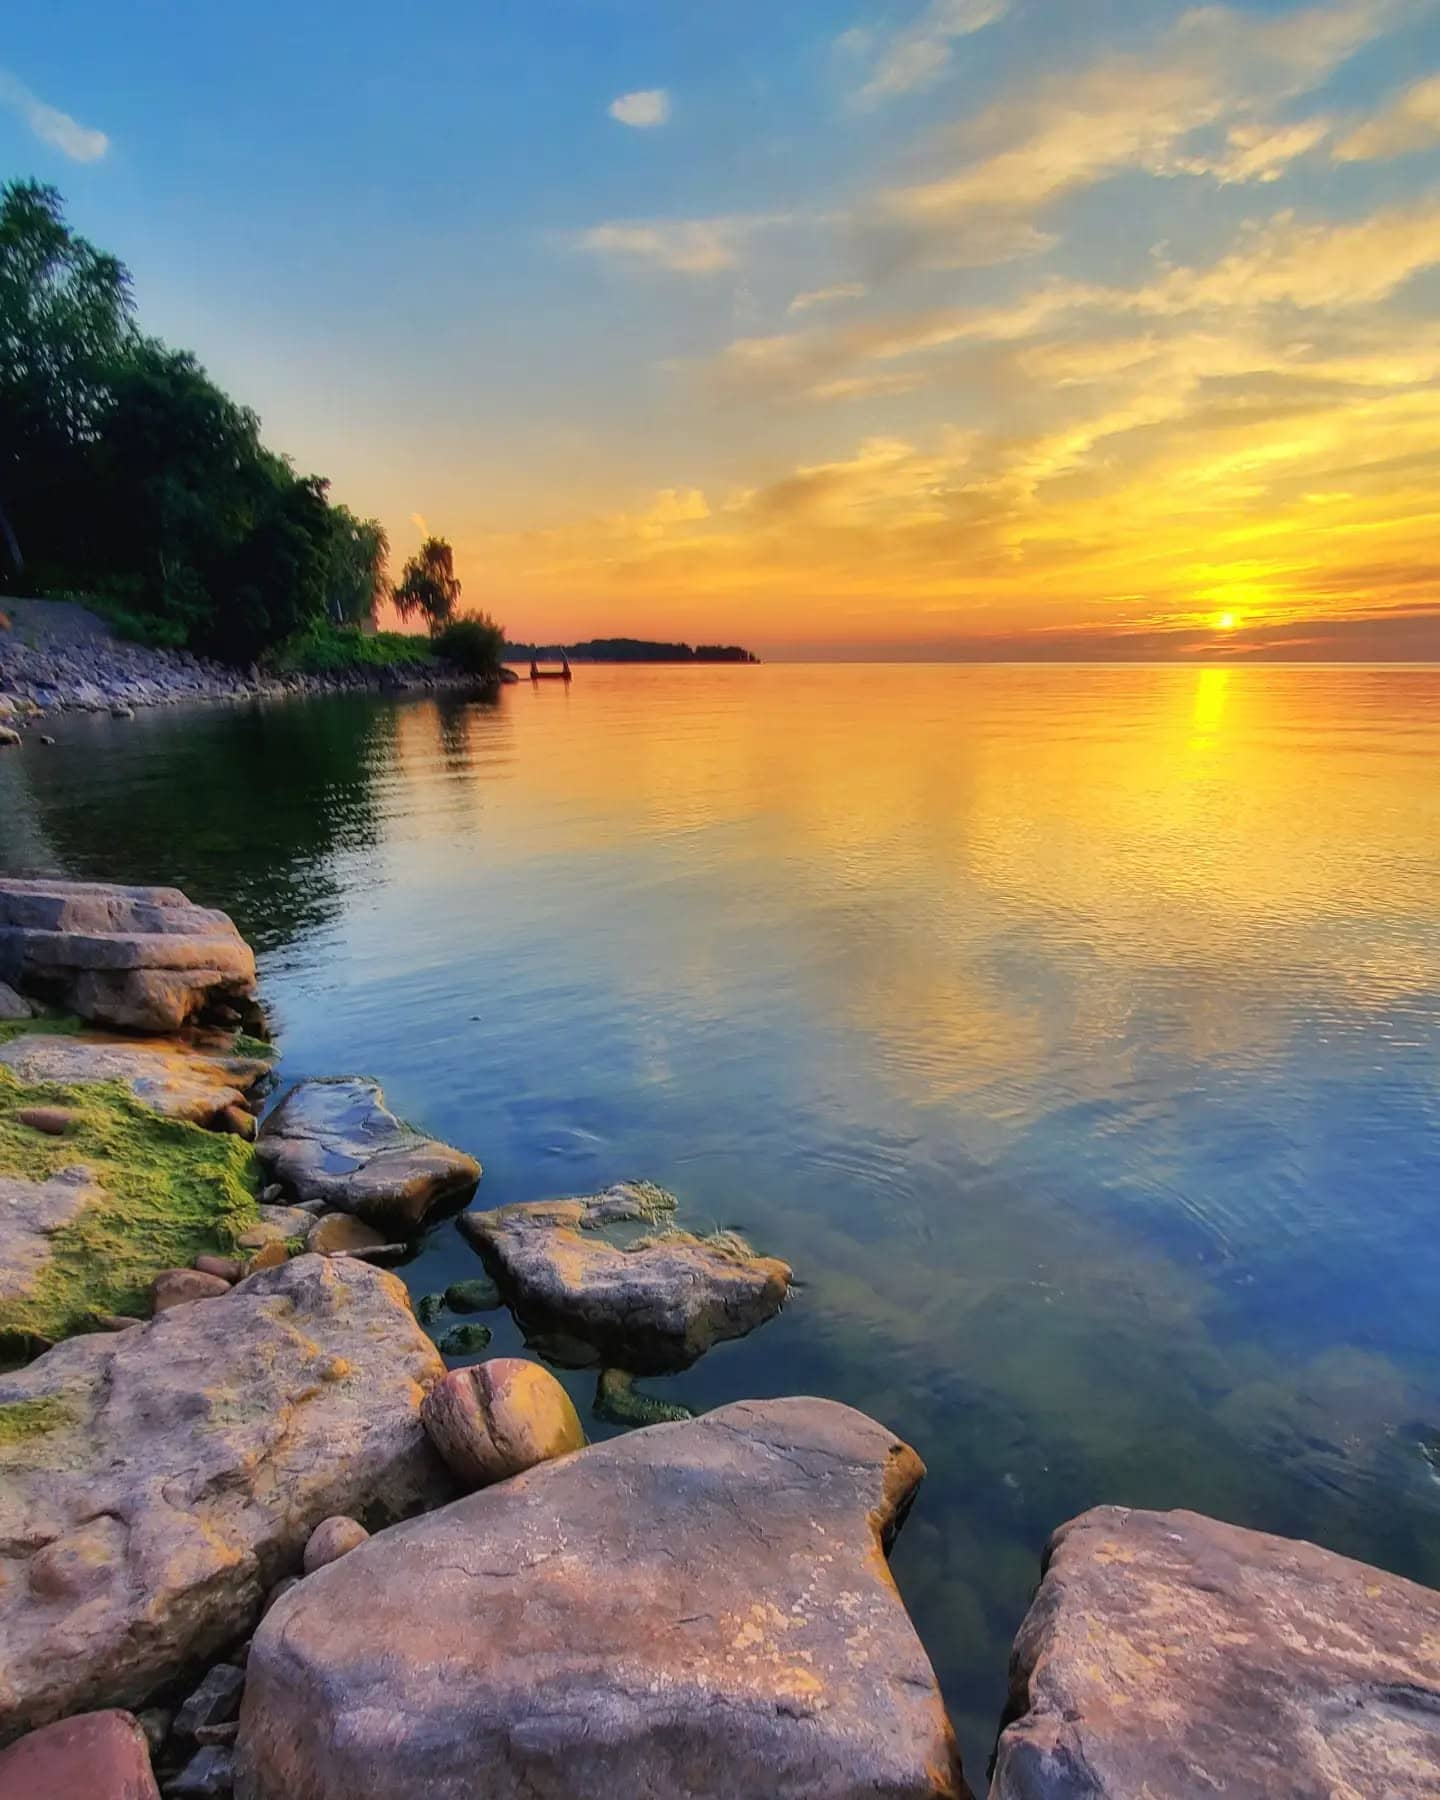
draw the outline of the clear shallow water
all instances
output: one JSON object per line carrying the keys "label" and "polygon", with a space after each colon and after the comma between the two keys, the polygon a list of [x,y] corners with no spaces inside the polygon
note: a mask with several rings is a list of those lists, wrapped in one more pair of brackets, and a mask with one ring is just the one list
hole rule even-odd
{"label": "clear shallow water", "polygon": [[[174,883],[230,912],[259,948],[288,1078],[363,1068],[380,1077],[396,1107],[483,1159],[488,1204],[574,1192],[640,1174],[676,1190],[689,1226],[732,1225],[794,1264],[801,1287],[778,1321],[651,1390],[701,1408],[743,1396],[815,1391],[870,1410],[919,1447],[931,1474],[896,1552],[895,1570],[950,1696],[972,1780],[980,1782],[1003,1698],[1006,1653],[1051,1527],[1094,1501],[1190,1507],[1324,1543],[1440,1585],[1440,1484],[1420,1448],[1440,1416],[1440,670],[771,668],[580,670],[573,688],[508,689],[498,705],[345,699],[65,724],[60,745],[0,757],[0,865]],[[449,1223],[403,1272],[418,1294],[480,1267]],[[501,1314],[493,1352],[518,1343]],[[594,1377],[565,1376],[587,1407]]]}

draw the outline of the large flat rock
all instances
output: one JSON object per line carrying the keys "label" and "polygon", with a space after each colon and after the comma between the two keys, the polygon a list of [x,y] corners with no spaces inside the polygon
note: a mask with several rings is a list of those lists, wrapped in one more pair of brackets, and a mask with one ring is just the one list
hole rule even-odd
{"label": "large flat rock", "polygon": [[404,1125],[386,1106],[380,1084],[364,1076],[301,1081],[265,1121],[256,1145],[257,1154],[274,1179],[286,1185],[300,1202],[320,1200],[335,1210],[351,1213],[389,1232],[405,1234],[415,1231],[434,1207],[468,1198],[482,1175],[476,1159]]}
{"label": "large flat rock", "polygon": [[101,883],[0,879],[0,977],[23,992],[61,1003],[87,1020],[121,1028],[155,1032],[171,1032],[220,1008],[253,1002],[256,975],[253,953],[226,914],[194,905],[178,889],[118,886]]}
{"label": "large flat rock", "polygon": [[792,1272],[783,1261],[756,1255],[729,1233],[707,1240],[671,1229],[633,1243],[611,1242],[602,1233],[607,1227],[654,1219],[652,1191],[621,1184],[599,1195],[468,1212],[459,1221],[526,1329],[542,1339],[553,1334],[590,1351],[592,1360],[641,1374],[686,1369],[718,1341],[742,1337],[778,1312],[787,1294]]}
{"label": "large flat rock", "polygon": [[1102,1506],[1061,1527],[1050,1542],[1044,1579],[1011,1654],[1012,1710],[1020,1715],[1000,1737],[991,1800],[1190,1800],[1215,1794],[1236,1800],[1431,1800],[1440,1790],[1440,1594],[1303,1542],[1260,1534],[1187,1512],[1160,1513]]}
{"label": "large flat rock", "polygon": [[293,1589],[267,1615],[252,1643],[238,1752],[237,1794],[247,1800],[574,1800],[685,1796],[690,1800],[924,1800],[967,1793],[935,1677],[889,1576],[884,1550],[924,1471],[915,1453],[866,1416],[825,1400],[734,1404],[693,1422],[653,1427],[544,1465],[379,1536]]}
{"label": "large flat rock", "polygon": [[63,1034],[29,1030],[0,1046],[0,1062],[26,1086],[118,1081],[155,1112],[203,1125],[213,1125],[232,1107],[245,1107],[252,1088],[269,1073],[270,1064],[264,1059],[235,1056],[198,1049],[179,1039],[144,1043],[99,1033]]}
{"label": "large flat rock", "polygon": [[445,1369],[396,1278],[363,1263],[302,1256],[214,1298],[172,1308],[146,1326],[70,1339],[18,1372],[0,1377],[0,1741],[76,1709],[141,1704],[167,1679],[199,1665],[250,1628],[269,1584],[298,1569],[307,1533],[324,1518],[338,1513],[395,1516],[454,1492],[419,1423],[419,1401]]}

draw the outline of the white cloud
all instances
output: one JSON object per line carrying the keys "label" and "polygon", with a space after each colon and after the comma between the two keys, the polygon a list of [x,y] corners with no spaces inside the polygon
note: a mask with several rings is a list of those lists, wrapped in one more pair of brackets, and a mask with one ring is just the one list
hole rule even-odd
{"label": "white cloud", "polygon": [[0,102],[18,114],[36,137],[76,162],[87,163],[101,160],[109,150],[110,140],[104,132],[81,124],[68,114],[42,101],[10,72],[0,70]]}
{"label": "white cloud", "polygon": [[1403,92],[1376,116],[1362,124],[1335,149],[1337,161],[1358,161],[1393,157],[1424,149],[1440,141],[1440,74],[1417,82]]}
{"label": "white cloud", "polygon": [[[1007,14],[1011,0],[932,0],[913,25],[891,39],[883,49],[870,76],[858,94],[862,102],[872,104],[931,85],[942,76],[952,59],[953,40],[974,34]],[[865,43],[862,35],[848,31],[841,40],[847,49],[858,49]]]}
{"label": "white cloud", "polygon": [[608,110],[609,116],[626,125],[637,128],[657,127],[666,123],[671,115],[671,102],[667,89],[638,90],[621,96],[611,102]]}
{"label": "white cloud", "polygon": [[707,275],[738,266],[748,237],[763,227],[785,222],[780,216],[736,215],[706,219],[609,221],[587,229],[572,238],[573,246],[583,251],[661,268],[674,273]]}
{"label": "white cloud", "polygon": [[410,514],[410,522],[424,535],[429,535],[429,526],[424,516],[417,511]]}
{"label": "white cloud", "polygon": [[864,285],[859,283],[844,283],[825,288],[798,293],[790,302],[787,309],[790,314],[797,314],[815,307],[863,297],[867,291]]}

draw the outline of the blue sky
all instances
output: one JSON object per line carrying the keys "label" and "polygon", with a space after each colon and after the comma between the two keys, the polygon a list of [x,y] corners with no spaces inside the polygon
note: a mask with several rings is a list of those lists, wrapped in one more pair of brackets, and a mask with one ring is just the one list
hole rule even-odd
{"label": "blue sky", "polygon": [[0,168],[58,184],[77,227],[130,263],[145,326],[196,351],[220,382],[261,412],[268,438],[359,510],[382,517],[402,555],[427,525],[453,538],[468,599],[494,606],[518,634],[743,635],[772,652],[895,648],[912,653],[1088,636],[1188,653],[1224,627],[1227,652],[1382,634],[1411,647],[1436,600],[1440,255],[1440,12],[1433,0],[1360,0],[1184,7],[1161,0],[983,0],[710,7],[676,4],[126,6],[60,2],[10,19],[0,58]]}

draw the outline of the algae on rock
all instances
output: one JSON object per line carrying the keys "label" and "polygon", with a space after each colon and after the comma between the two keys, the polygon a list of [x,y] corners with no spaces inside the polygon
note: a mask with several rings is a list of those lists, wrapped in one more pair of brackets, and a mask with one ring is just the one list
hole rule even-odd
{"label": "algae on rock", "polygon": [[[149,1282],[163,1268],[188,1265],[198,1253],[230,1253],[240,1232],[255,1221],[258,1172],[252,1147],[238,1136],[211,1132],[182,1120],[162,1117],[139,1102],[122,1082],[24,1084],[0,1065],[0,1173],[40,1182],[66,1169],[85,1168],[99,1195],[51,1236],[49,1261],[23,1294],[11,1299],[0,1318],[0,1342],[52,1341],[93,1326],[102,1314],[147,1315]],[[72,1117],[64,1138],[51,1138],[19,1121],[19,1111],[34,1106],[63,1106]]]}

